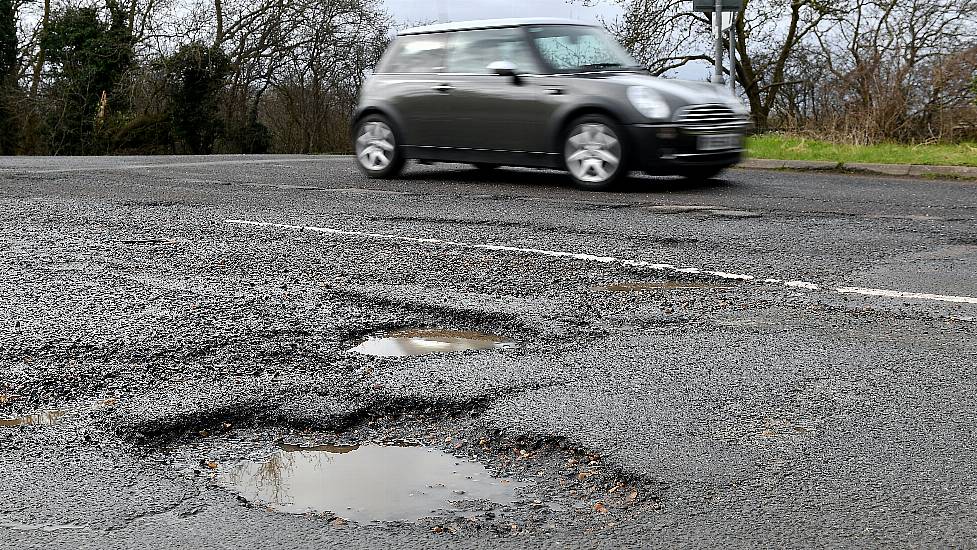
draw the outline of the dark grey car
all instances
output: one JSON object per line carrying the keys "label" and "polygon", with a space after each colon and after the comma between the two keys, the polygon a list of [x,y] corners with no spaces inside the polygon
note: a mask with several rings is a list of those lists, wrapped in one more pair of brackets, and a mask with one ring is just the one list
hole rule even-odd
{"label": "dark grey car", "polygon": [[637,169],[652,174],[708,178],[739,162],[749,118],[746,107],[726,90],[713,84],[663,79],[648,75],[603,28],[568,20],[546,19],[511,19],[433,25],[401,31],[364,86],[354,121],[354,143],[359,166],[370,177],[396,177],[408,159],[430,162],[465,162],[487,170],[501,165],[566,169],[578,186],[589,189],[605,189]]}

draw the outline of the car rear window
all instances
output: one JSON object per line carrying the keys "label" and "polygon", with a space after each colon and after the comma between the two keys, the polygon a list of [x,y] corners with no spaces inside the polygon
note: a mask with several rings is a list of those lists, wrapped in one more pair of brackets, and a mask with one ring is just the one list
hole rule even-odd
{"label": "car rear window", "polygon": [[445,36],[441,34],[430,34],[426,35],[415,35],[398,38],[390,47],[378,66],[376,73],[434,73],[443,71],[445,54]]}

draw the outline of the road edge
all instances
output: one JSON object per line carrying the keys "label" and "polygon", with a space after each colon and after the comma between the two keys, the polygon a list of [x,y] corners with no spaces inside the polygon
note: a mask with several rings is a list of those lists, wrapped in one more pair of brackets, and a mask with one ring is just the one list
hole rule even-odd
{"label": "road edge", "polygon": [[858,163],[847,163],[831,161],[808,161],[765,159],[746,159],[736,166],[743,169],[778,170],[822,171],[832,172],[865,173],[877,175],[914,177],[921,178],[977,180],[977,167],[896,164]]}

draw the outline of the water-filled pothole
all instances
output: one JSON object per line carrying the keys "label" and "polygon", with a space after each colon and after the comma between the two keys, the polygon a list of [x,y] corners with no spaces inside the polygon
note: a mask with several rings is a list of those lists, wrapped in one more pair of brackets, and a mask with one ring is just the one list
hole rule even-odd
{"label": "water-filled pothole", "polygon": [[415,522],[423,518],[471,516],[516,502],[515,489],[526,484],[493,477],[483,465],[430,447],[366,444],[353,446],[285,447],[262,461],[243,462],[219,474],[221,483],[247,500],[259,503],[276,511],[299,514],[314,512],[334,514],[347,520],[362,523],[393,521]]}
{"label": "water-filled pothole", "polygon": [[381,338],[370,338],[350,350],[367,355],[388,357],[411,356],[474,350],[508,349],[515,346],[515,342],[494,335],[468,331],[429,329],[414,329],[392,332]]}
{"label": "water-filled pothole", "polygon": [[60,410],[46,410],[35,414],[16,418],[0,418],[0,427],[34,426],[37,425],[51,425],[57,422],[67,412]]}

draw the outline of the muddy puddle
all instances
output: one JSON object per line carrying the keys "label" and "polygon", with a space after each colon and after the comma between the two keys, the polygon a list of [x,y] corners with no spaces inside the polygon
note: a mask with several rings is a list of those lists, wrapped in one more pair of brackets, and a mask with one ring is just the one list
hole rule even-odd
{"label": "muddy puddle", "polygon": [[43,425],[54,425],[67,411],[55,410],[47,410],[31,415],[14,418],[0,418],[0,427],[34,426]]}
{"label": "muddy puddle", "polygon": [[516,346],[515,342],[494,335],[468,331],[429,329],[414,329],[392,332],[383,337],[370,338],[349,351],[372,356],[393,357],[447,353],[471,350],[509,349]]}
{"label": "muddy puddle", "polygon": [[731,288],[727,286],[720,286],[701,283],[694,283],[674,281],[667,281],[663,282],[631,283],[616,283],[597,286],[593,289],[611,292],[636,292],[660,290],[681,290],[704,289],[718,289]]}
{"label": "muddy puddle", "polygon": [[246,461],[230,467],[217,475],[221,484],[246,499],[280,512],[298,514],[312,513],[331,514],[358,523],[397,521],[415,522],[428,517],[471,517],[515,503],[516,489],[526,484],[493,477],[483,465],[433,448],[418,446],[365,444],[352,446],[332,446],[310,447],[287,446],[261,461]]}

